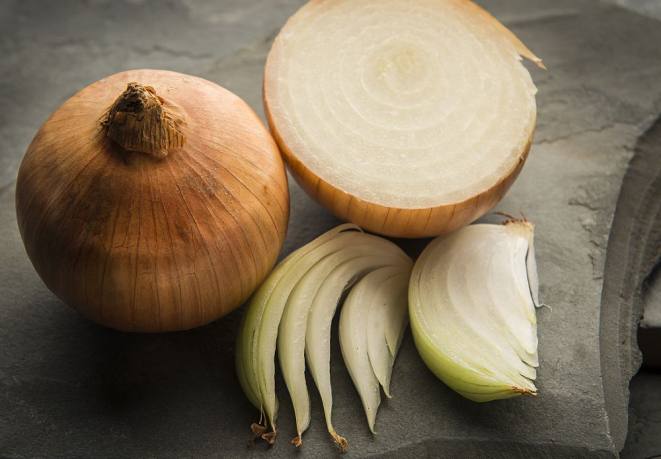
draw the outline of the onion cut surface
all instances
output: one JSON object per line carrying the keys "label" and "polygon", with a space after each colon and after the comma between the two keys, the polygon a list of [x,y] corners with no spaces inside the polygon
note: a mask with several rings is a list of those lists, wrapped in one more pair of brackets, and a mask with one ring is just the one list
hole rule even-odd
{"label": "onion cut surface", "polygon": [[416,347],[428,367],[446,384],[465,397],[475,401],[487,401],[521,395],[534,395],[537,390],[533,383],[538,365],[536,307],[538,303],[538,285],[533,243],[534,226],[531,222],[514,220],[502,225],[480,224],[470,226],[446,236],[440,236],[429,244],[416,262],[411,277],[409,288],[409,306],[411,326]]}
{"label": "onion cut surface", "polygon": [[436,235],[462,227],[490,210],[510,187],[522,167],[532,140],[536,118],[535,89],[528,71],[521,63],[521,55],[543,65],[514,35],[481,8],[466,0],[381,0],[330,0],[309,2],[290,18],[274,42],[265,70],[264,101],[270,127],[296,180],[313,198],[341,218],[383,235],[417,237]]}

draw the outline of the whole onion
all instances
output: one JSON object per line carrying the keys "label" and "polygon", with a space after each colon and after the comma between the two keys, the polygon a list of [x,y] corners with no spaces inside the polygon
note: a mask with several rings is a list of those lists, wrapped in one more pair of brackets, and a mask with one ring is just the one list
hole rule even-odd
{"label": "whole onion", "polygon": [[295,179],[313,198],[340,218],[373,232],[397,237],[423,237],[453,231],[482,216],[502,198],[521,171],[531,145],[536,119],[535,88],[528,70],[520,63],[522,55],[542,66],[541,61],[498,21],[468,0],[312,0],[295,13],[281,30],[268,56],[264,79],[264,102],[269,124]]}
{"label": "whole onion", "polygon": [[44,283],[62,300],[92,320],[119,330],[150,332],[181,330],[203,325],[225,315],[243,303],[272,269],[285,237],[289,212],[289,200],[286,174],[276,144],[255,113],[239,97],[206,80],[173,72],[154,70],[139,70],[120,73],[93,83],[62,104],[42,126],[29,147],[19,170],[16,197],[18,224],[29,257]]}

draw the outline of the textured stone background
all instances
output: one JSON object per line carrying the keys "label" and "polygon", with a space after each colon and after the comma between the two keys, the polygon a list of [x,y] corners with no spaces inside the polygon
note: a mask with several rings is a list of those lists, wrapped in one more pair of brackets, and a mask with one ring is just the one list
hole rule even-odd
{"label": "textured stone background", "polygon": [[[22,155],[38,127],[58,105],[84,86],[107,75],[131,68],[165,68],[204,77],[234,91],[263,116],[260,95],[261,72],[271,41],[284,21],[300,6],[302,0],[169,0],[68,0],[53,2],[6,0],[0,3],[0,52],[0,254],[0,456],[21,457],[79,456],[110,457],[240,456],[249,453],[243,445],[256,412],[241,392],[234,374],[233,343],[241,310],[214,324],[188,332],[154,336],[119,333],[96,326],[69,309],[47,291],[34,272],[21,245],[14,217],[14,180]],[[538,248],[542,296],[555,310],[540,310],[541,371],[539,397],[480,405],[466,402],[441,385],[422,365],[408,336],[393,374],[394,399],[382,405],[377,421],[378,437],[371,436],[336,346],[333,351],[336,428],[351,440],[350,456],[393,452],[409,456],[481,457],[485,451],[504,457],[613,456],[621,446],[622,414],[607,416],[602,389],[598,327],[601,287],[606,246],[618,190],[638,139],[661,112],[661,41],[660,2],[652,0],[620,0],[648,17],[594,0],[487,0],[480,2],[517,33],[549,65],[549,73],[529,67],[538,86],[539,125],[531,157],[515,187],[499,207],[503,210],[523,209],[538,225]],[[640,458],[661,455],[661,375],[646,372],[633,379],[628,440],[623,457]],[[292,220],[283,255],[337,223],[335,219],[305,196],[292,181]],[[308,457],[323,457],[335,452],[325,432],[319,399],[313,395],[313,422],[301,453]],[[278,384],[283,403],[281,427],[294,424],[282,380]],[[291,455],[292,449],[282,437],[268,457]],[[281,437],[293,436],[293,428],[283,427]],[[265,456],[261,446],[251,456]]]}
{"label": "textured stone background", "polygon": [[[622,458],[636,459],[641,458],[647,459],[661,457],[661,373],[661,350],[659,346],[659,333],[661,325],[661,269],[657,266],[655,275],[651,277],[648,290],[644,293],[646,326],[658,327],[654,330],[644,330],[644,334],[641,338],[646,340],[644,367],[640,371],[632,380],[630,385],[631,395],[629,410],[628,433],[626,446],[622,452]],[[614,0],[611,2],[648,16],[661,20],[661,0]],[[661,155],[661,143],[656,151]],[[651,335],[651,339],[646,338]]]}

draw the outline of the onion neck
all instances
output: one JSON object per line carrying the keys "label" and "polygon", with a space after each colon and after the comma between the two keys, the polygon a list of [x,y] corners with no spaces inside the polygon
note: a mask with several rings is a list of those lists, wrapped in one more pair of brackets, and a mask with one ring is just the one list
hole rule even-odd
{"label": "onion neck", "polygon": [[107,130],[107,136],[127,151],[138,152],[157,158],[163,158],[168,155],[168,150],[183,147],[186,140],[185,135],[175,127],[175,121],[164,105],[165,101],[157,94],[153,87],[142,85],[131,81],[124,92],[119,96],[108,110],[102,121]]}

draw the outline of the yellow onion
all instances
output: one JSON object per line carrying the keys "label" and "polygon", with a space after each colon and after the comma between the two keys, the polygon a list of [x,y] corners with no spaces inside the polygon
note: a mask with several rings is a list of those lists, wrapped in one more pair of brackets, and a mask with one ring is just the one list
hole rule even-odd
{"label": "yellow onion", "polygon": [[27,253],[44,283],[63,301],[97,323],[125,331],[157,332],[189,329],[220,318],[242,304],[272,269],[285,237],[289,211],[287,179],[276,144],[254,112],[239,97],[206,80],[173,72],[154,70],[139,70],[120,73],[93,83],[62,104],[42,126],[29,147],[20,168],[17,183],[16,204],[19,227]]}
{"label": "yellow onion", "polygon": [[267,59],[264,81],[264,104],[271,129],[296,180],[308,194],[340,218],[377,233],[401,237],[423,237],[453,231],[482,216],[500,200],[518,176],[529,151],[536,120],[535,87],[526,68],[521,63],[521,55],[543,65],[510,31],[479,7],[467,0],[327,0],[309,2],[290,18],[277,37]]}

